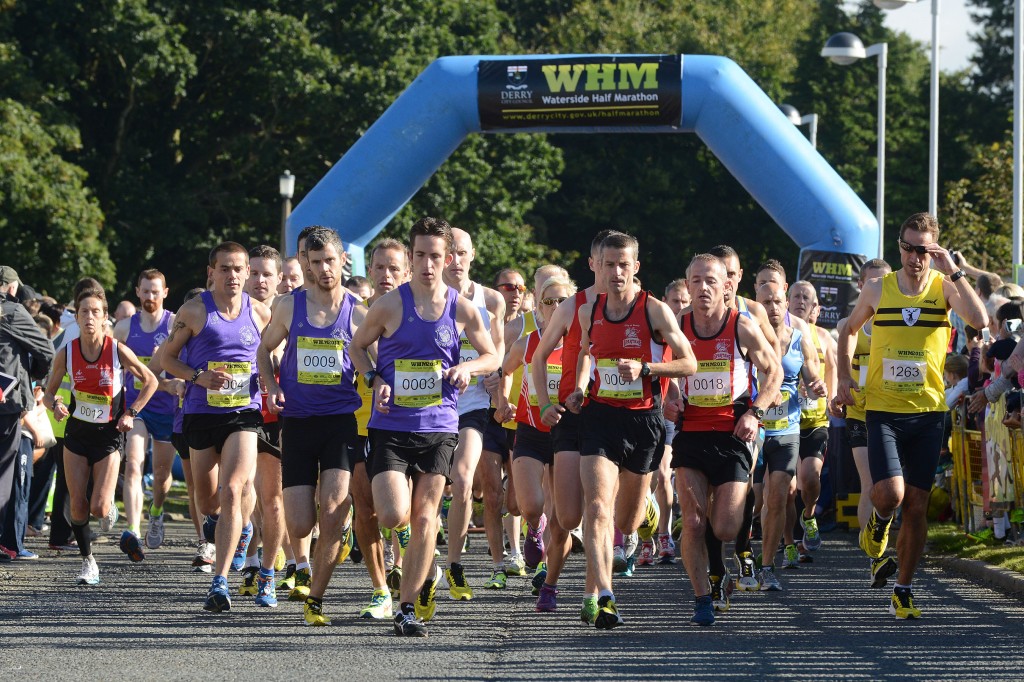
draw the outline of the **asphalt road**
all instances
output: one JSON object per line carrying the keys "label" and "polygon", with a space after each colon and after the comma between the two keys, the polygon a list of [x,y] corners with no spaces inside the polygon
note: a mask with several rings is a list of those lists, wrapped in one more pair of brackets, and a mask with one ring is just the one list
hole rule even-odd
{"label": "asphalt road", "polygon": [[[833,679],[1024,680],[1024,603],[945,572],[935,563],[925,562],[914,590],[925,617],[917,622],[897,621],[887,614],[888,591],[867,589],[866,561],[855,547],[853,534],[831,533],[813,564],[779,574],[785,589],[782,593],[736,593],[731,611],[710,628],[691,627],[692,595],[681,565],[639,568],[635,576],[616,580],[616,595],[627,625],[610,632],[596,631],[578,621],[583,566],[582,555],[574,555],[561,586],[559,612],[536,614],[527,579],[511,577],[506,591],[477,590],[472,602],[452,602],[443,594],[427,639],[405,640],[394,637],[389,622],[360,620],[355,615],[370,595],[364,567],[347,563],[336,570],[324,604],[335,625],[329,628],[306,628],[299,604],[282,601],[277,609],[258,609],[249,598],[235,597],[230,614],[208,614],[201,607],[210,578],[191,571],[185,523],[169,524],[169,545],[149,553],[145,562],[132,566],[111,541],[95,547],[103,583],[91,588],[73,584],[81,564],[77,554],[49,551],[42,542],[30,541],[42,559],[0,565],[0,679],[205,679],[275,680],[280,679],[550,679]],[[488,565],[485,544],[480,537],[465,560],[471,585],[482,585]],[[229,578],[234,591],[240,577]]]}

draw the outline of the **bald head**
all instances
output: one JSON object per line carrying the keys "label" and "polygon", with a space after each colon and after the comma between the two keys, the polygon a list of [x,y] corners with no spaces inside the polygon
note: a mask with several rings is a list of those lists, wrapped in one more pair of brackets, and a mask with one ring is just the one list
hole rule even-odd
{"label": "bald head", "polygon": [[464,230],[452,227],[453,243],[453,260],[444,270],[444,279],[447,284],[461,290],[463,285],[468,286],[471,264],[475,257],[475,252],[470,234]]}
{"label": "bald head", "polygon": [[760,286],[757,290],[756,300],[764,307],[770,322],[773,326],[777,327],[781,326],[786,312],[788,308],[787,299],[783,285],[775,281],[768,281]]}

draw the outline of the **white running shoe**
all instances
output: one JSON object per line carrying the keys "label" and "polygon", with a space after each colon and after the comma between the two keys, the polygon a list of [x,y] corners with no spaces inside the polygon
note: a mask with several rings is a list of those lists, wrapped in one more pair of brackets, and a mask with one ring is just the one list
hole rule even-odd
{"label": "white running shoe", "polygon": [[211,573],[216,556],[215,544],[203,540],[198,542],[196,552],[192,564],[193,572],[198,572]]}
{"label": "white running shoe", "polygon": [[96,585],[100,583],[100,577],[97,563],[91,554],[87,557],[83,558],[82,570],[77,579],[77,584],[82,585]]}
{"label": "white running shoe", "polygon": [[145,539],[147,549],[157,549],[162,545],[165,536],[164,521],[164,514],[151,516]]}
{"label": "white running shoe", "polygon": [[115,502],[112,498],[110,505],[109,510],[106,516],[99,520],[99,527],[102,532],[110,532],[119,518],[119,513]]}

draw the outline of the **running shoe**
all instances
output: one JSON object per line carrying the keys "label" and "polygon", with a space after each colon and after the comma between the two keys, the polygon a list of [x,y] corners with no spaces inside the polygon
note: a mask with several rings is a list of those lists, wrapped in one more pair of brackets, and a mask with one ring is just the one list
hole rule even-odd
{"label": "running shoe", "polygon": [[330,626],[331,622],[330,618],[326,617],[323,612],[322,600],[309,597],[304,600],[303,613],[306,625],[315,627]]}
{"label": "running shoe", "polygon": [[624,545],[624,551],[627,558],[633,556],[636,552],[639,546],[639,542],[640,542],[638,533],[635,531],[623,537]]}
{"label": "running shoe", "polygon": [[444,575],[448,585],[451,599],[456,600],[471,600],[473,597],[473,592],[466,579],[463,567],[460,563],[453,563],[449,568],[445,569]]}
{"label": "running shoe", "polygon": [[503,565],[506,575],[511,576],[527,576],[527,568],[526,563],[522,554],[516,553],[511,555],[505,560]]}
{"label": "running shoe", "polygon": [[253,536],[253,526],[251,522],[243,527],[231,564],[232,569],[239,572],[244,566],[248,548]]}
{"label": "running shoe", "polygon": [[680,542],[683,526],[683,520],[681,517],[677,516],[673,522],[670,531],[671,538],[676,542]]}
{"label": "running shoe", "polygon": [[806,548],[802,541],[797,543],[798,557],[798,562],[802,564],[807,563],[813,563],[814,560],[813,557]]}
{"label": "running shoe", "polygon": [[621,572],[618,575],[622,577],[632,577],[636,566],[636,558],[637,560],[636,552],[627,556],[626,561],[626,568]]}
{"label": "running shoe", "polygon": [[710,575],[709,580],[711,588],[711,593],[712,603],[715,611],[723,613],[729,610],[731,605],[728,592],[726,588],[731,580],[727,570],[724,576],[718,576]]}
{"label": "running shoe", "polygon": [[394,631],[397,636],[404,637],[428,637],[427,630],[423,622],[419,620],[411,613],[407,613],[399,612],[394,618]]}
{"label": "running shoe", "polygon": [[473,498],[472,503],[471,526],[479,528],[483,526],[484,504],[483,498]]}
{"label": "running shoe", "polygon": [[659,547],[658,552],[658,562],[662,564],[674,564],[676,556],[676,545],[672,538],[671,534],[660,534],[658,540]]}
{"label": "running shoe", "polygon": [[531,579],[532,593],[534,596],[538,596],[542,587],[545,583],[547,575],[546,564],[545,562],[541,562],[538,566],[534,574]]}
{"label": "running shoe", "polygon": [[627,565],[625,548],[619,545],[613,546],[613,554],[612,569],[613,573],[620,573],[625,570]]}
{"label": "running shoe", "polygon": [[804,532],[803,543],[807,550],[812,552],[817,550],[822,546],[823,542],[819,530],[816,518],[812,517],[806,520],[801,512],[799,517],[801,526]]}
{"label": "running shoe", "polygon": [[204,517],[204,521],[202,527],[203,536],[208,543],[215,544],[215,535],[217,524],[219,519],[219,515],[208,515]]}
{"label": "running shoe", "polygon": [[866,525],[861,529],[859,537],[859,546],[870,558],[879,559],[884,554],[888,541],[888,534],[889,528],[892,522],[892,518],[883,521],[878,518],[876,512],[873,511]]}
{"label": "running shoe", "polygon": [[204,604],[204,609],[208,611],[215,612],[229,611],[231,607],[228,585],[226,579],[218,575],[214,579]]}
{"label": "running shoe", "polygon": [[165,535],[164,520],[164,513],[157,515],[151,516],[145,539],[145,544],[148,549],[158,549],[163,543]]}
{"label": "running shoe", "polygon": [[450,496],[444,496],[442,499],[440,512],[442,528],[447,531],[447,522],[450,508],[453,498]]}
{"label": "running shoe", "polygon": [[400,555],[404,556],[405,552],[410,540],[411,534],[409,525],[405,524],[404,526],[395,528],[394,533],[398,539]]}
{"label": "running shoe", "polygon": [[784,553],[783,568],[788,569],[795,570],[799,568],[799,553],[795,544],[785,545]]}
{"label": "running shoe", "polygon": [[295,587],[290,591],[288,601],[304,602],[309,597],[311,577],[311,570],[306,568],[296,570],[294,575]]}
{"label": "running shoe", "polygon": [[78,547],[76,542],[73,539],[64,544],[49,544],[48,547],[51,550],[60,552],[61,551],[78,551]]}
{"label": "running shoe", "polygon": [[571,548],[571,552],[575,554],[579,554],[584,552],[585,545],[582,532],[579,528],[570,531]]}
{"label": "running shoe", "polygon": [[778,579],[772,566],[763,566],[760,571],[760,591],[782,591],[782,587]]}
{"label": "running shoe", "polygon": [[507,584],[507,575],[503,569],[497,569],[493,570],[489,580],[485,584],[485,589],[505,589]]}
{"label": "running shoe", "polygon": [[342,532],[342,539],[336,563],[338,565],[343,564],[346,559],[349,558],[353,548],[353,535],[352,528],[350,525],[348,528],[344,528]]}
{"label": "running shoe", "polygon": [[273,572],[266,574],[261,570],[257,572],[256,581],[257,591],[254,602],[257,606],[273,608],[279,604],[276,595],[276,589]]}
{"label": "running shoe", "polygon": [[912,591],[908,588],[895,588],[892,595],[889,608],[889,613],[899,619],[917,619],[921,618],[921,611],[914,606]]}
{"label": "running shoe", "polygon": [[737,580],[736,588],[742,591],[757,591],[761,588],[759,582],[755,574],[755,567],[752,553],[748,551],[735,555],[735,560],[737,564],[739,572]]}
{"label": "running shoe", "polygon": [[17,553],[14,560],[35,560],[39,559],[39,555],[27,549],[20,549]]}
{"label": "running shoe", "polygon": [[400,591],[403,573],[401,566],[392,566],[390,570],[387,571],[386,578],[386,584],[390,591],[393,600],[397,601],[400,597]]}
{"label": "running shoe", "polygon": [[762,527],[759,515],[752,520],[751,533],[750,540],[762,540]]}
{"label": "running shoe", "polygon": [[533,569],[543,560],[545,551],[543,540],[543,533],[546,527],[547,519],[545,515],[542,515],[537,528],[533,528],[527,525],[527,531],[523,547],[523,553],[527,568]]}
{"label": "running shoe", "polygon": [[275,556],[275,560],[274,565],[275,572],[280,572],[285,570],[287,563],[286,556],[283,549],[279,549]]}
{"label": "running shoe", "polygon": [[367,618],[379,620],[383,620],[392,617],[393,603],[389,590],[385,589],[375,590],[368,605],[362,608],[359,613],[359,618]]}
{"label": "running shoe", "polygon": [[256,577],[260,568],[253,566],[249,566],[242,569],[242,581],[238,590],[240,596],[256,596],[258,592],[256,581]]}
{"label": "running shoe", "polygon": [[108,512],[103,518],[98,521],[99,529],[103,532],[110,532],[119,518],[119,513],[115,501],[111,500]]}
{"label": "running shoe", "polygon": [[421,589],[414,606],[414,616],[422,622],[429,622],[434,616],[436,612],[436,591],[442,577],[442,573],[439,567],[435,565],[435,569],[433,578],[427,581]]}
{"label": "running shoe", "polygon": [[540,587],[538,598],[535,609],[538,612],[555,612],[557,609],[557,600],[558,590],[545,584]]}
{"label": "running shoe", "polygon": [[391,570],[395,565],[394,549],[390,537],[390,532],[387,537],[383,539],[382,546],[383,544],[383,551],[384,563],[386,572]]}
{"label": "running shoe", "polygon": [[588,597],[583,600],[580,616],[582,622],[589,625],[594,624],[598,613],[598,601],[596,597]]}
{"label": "running shoe", "polygon": [[715,611],[711,595],[704,595],[696,598],[695,602],[694,613],[690,620],[693,623],[700,626],[709,626],[714,624],[715,620]]}
{"label": "running shoe", "polygon": [[277,584],[276,589],[283,591],[287,590],[289,593],[295,586],[295,580],[296,564],[292,563],[289,563],[284,566],[284,576]]}
{"label": "running shoe", "polygon": [[599,598],[597,605],[598,609],[594,623],[595,629],[611,629],[626,624],[618,613],[616,604],[613,597],[606,595]]}
{"label": "running shoe", "polygon": [[655,557],[654,544],[653,540],[644,540],[641,546],[640,556],[636,565],[643,566],[655,565]]}
{"label": "running shoe", "polygon": [[660,509],[652,493],[646,497],[646,504],[645,515],[637,531],[640,539],[645,542],[653,540],[654,535],[657,531],[660,519]]}
{"label": "running shoe", "polygon": [[192,562],[192,568],[193,572],[201,572],[210,573],[215,560],[216,553],[214,544],[204,541],[198,541],[195,555]]}
{"label": "running shoe", "polygon": [[124,530],[121,536],[119,544],[120,550],[127,555],[130,561],[137,563],[143,561],[145,557],[142,547],[142,544],[137,535],[128,530]]}
{"label": "running shoe", "polygon": [[892,557],[883,557],[885,558],[871,560],[871,581],[870,586],[873,588],[883,588],[887,583],[888,578],[895,574],[898,568],[896,559]]}
{"label": "running shoe", "polygon": [[83,558],[82,569],[77,578],[77,585],[96,585],[100,583],[100,577],[97,563],[92,555]]}

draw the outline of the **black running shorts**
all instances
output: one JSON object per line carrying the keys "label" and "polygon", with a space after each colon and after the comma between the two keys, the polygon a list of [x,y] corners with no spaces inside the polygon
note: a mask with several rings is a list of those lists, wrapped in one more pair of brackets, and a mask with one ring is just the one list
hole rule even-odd
{"label": "black running shorts", "polygon": [[906,484],[930,492],[934,481],[943,435],[945,413],[937,411],[906,414],[874,411],[867,411],[866,416],[868,443],[868,459],[873,483],[890,478],[902,476]]}
{"label": "black running shorts", "polygon": [[298,486],[316,486],[321,471],[336,469],[352,472],[352,460],[359,455],[356,450],[358,438],[356,420],[353,413],[298,418],[294,417],[283,417],[281,459],[283,488]]}
{"label": "black running shorts", "polygon": [[631,410],[592,401],[582,409],[583,429],[581,435],[581,456],[603,456],[624,469],[640,476],[652,472],[655,454],[660,454],[664,444],[664,422],[661,410]]}
{"label": "black running shorts", "polygon": [[710,485],[715,486],[733,482],[749,482],[752,463],[752,455],[750,445],[739,439],[730,431],[679,431],[672,444],[673,450],[672,468],[692,468],[705,474]]}
{"label": "black running shorts", "polygon": [[370,480],[384,471],[397,471],[410,476],[416,473],[431,473],[443,475],[448,483],[452,482],[450,476],[453,458],[458,441],[458,433],[428,432],[408,432],[374,429],[369,429],[369,435],[372,453],[367,463]]}
{"label": "black running shorts", "polygon": [[513,461],[524,457],[537,460],[546,465],[552,465],[554,453],[552,434],[548,432],[543,432],[528,424],[519,423],[516,430],[517,435],[513,452]]}
{"label": "black running shorts", "polygon": [[258,434],[263,424],[263,418],[259,410],[251,409],[246,409],[236,412],[217,414],[200,413],[192,414],[185,414],[183,418],[183,432],[190,447],[198,451],[213,448],[219,454],[222,450],[224,444],[229,436],[238,432],[253,432]]}

